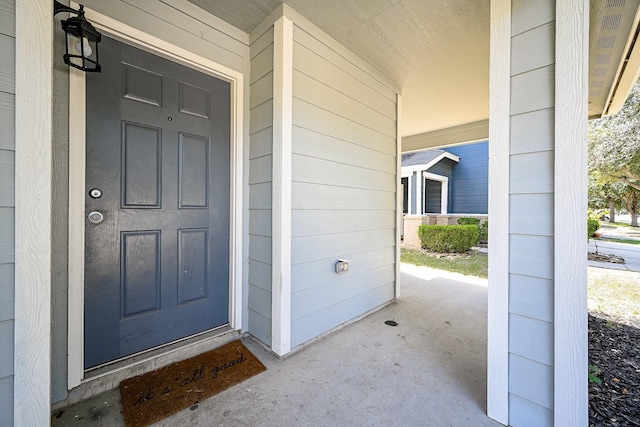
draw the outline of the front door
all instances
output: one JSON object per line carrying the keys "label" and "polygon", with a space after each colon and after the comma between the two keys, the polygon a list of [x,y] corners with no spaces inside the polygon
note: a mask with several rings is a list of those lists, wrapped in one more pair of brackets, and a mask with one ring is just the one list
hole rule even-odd
{"label": "front door", "polygon": [[184,338],[228,323],[229,299],[230,145],[230,83],[104,37],[101,52],[102,73],[86,73],[86,184],[85,305],[85,369]]}

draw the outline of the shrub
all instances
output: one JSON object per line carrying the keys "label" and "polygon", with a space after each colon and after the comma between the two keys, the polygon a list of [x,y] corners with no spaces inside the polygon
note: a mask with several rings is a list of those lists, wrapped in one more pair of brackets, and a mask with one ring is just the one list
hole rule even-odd
{"label": "shrub", "polygon": [[459,225],[478,225],[479,227],[480,220],[479,218],[467,217],[462,217],[458,218],[457,223]]}
{"label": "shrub", "polygon": [[466,252],[474,245],[478,243],[479,233],[479,229],[477,225],[420,225],[418,232],[422,247],[435,252]]}
{"label": "shrub", "polygon": [[468,217],[461,217],[456,221],[460,225],[477,225],[479,229],[479,242],[486,243],[488,242],[488,221],[485,220],[484,222],[480,223],[480,218]]}
{"label": "shrub", "polygon": [[591,218],[587,220],[588,233],[588,237],[592,237],[595,232],[600,228],[600,224],[599,220]]}
{"label": "shrub", "polygon": [[488,241],[488,220],[486,220],[480,225],[479,226],[479,241],[485,243],[489,242]]}

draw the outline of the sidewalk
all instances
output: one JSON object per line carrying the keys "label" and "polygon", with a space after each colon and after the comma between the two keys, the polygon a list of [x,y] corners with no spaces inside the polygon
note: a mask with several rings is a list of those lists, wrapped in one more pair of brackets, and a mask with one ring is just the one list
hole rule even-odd
{"label": "sidewalk", "polygon": [[[627,271],[633,271],[640,272],[640,245],[626,244],[599,240],[589,239],[588,246],[588,252],[603,254],[620,256],[625,260],[625,264],[619,264],[606,262],[588,261],[588,265],[594,267],[604,268]],[[614,236],[607,236],[606,234],[602,237],[609,238],[617,238]],[[624,238],[629,239],[629,237]]]}

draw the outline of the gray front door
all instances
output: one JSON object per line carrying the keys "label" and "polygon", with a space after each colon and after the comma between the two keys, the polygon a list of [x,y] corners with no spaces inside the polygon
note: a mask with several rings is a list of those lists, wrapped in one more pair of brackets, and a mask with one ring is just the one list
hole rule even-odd
{"label": "gray front door", "polygon": [[93,367],[223,325],[228,323],[229,293],[230,151],[230,84],[223,81],[107,38],[101,44],[102,74],[87,73],[87,108],[85,292],[85,369]]}

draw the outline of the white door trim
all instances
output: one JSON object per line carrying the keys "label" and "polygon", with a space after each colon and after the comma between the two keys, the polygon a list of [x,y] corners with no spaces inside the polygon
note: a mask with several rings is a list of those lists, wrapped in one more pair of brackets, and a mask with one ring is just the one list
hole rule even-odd
{"label": "white door trim", "polygon": [[[123,42],[229,82],[231,86],[231,162],[230,239],[229,243],[230,253],[229,277],[230,285],[229,318],[231,328],[238,330],[242,329],[242,272],[243,148],[244,74],[236,71],[131,27],[94,11],[85,9],[87,19],[102,33]],[[85,74],[71,68],[70,77],[69,137],[69,286],[68,331],[68,388],[72,389],[84,382],[84,239],[85,159]]]}

